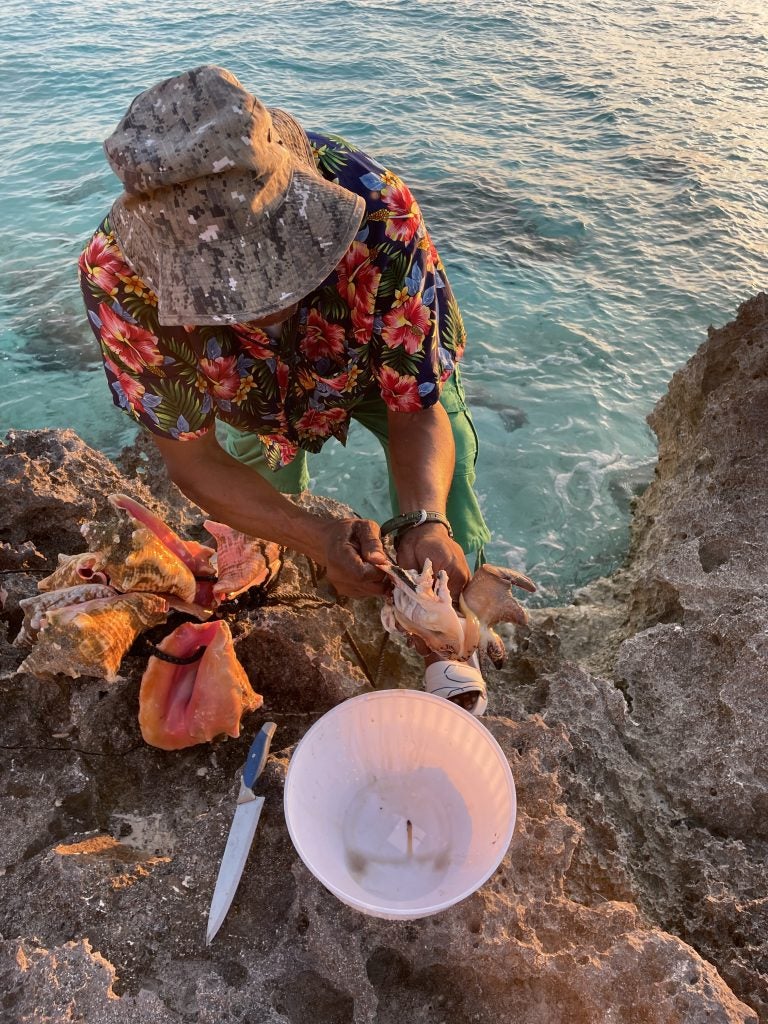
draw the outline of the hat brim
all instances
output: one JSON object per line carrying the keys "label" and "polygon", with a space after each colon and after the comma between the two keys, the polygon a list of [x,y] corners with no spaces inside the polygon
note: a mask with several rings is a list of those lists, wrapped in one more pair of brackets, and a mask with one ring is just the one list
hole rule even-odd
{"label": "hat brim", "polygon": [[[172,245],[143,217],[139,217],[121,197],[113,207],[111,221],[126,259],[157,293],[160,325],[209,325],[258,321],[292,306],[314,290],[332,273],[353,241],[366,209],[364,199],[317,175],[295,160],[282,202],[274,210],[260,212],[258,226],[228,238],[217,238],[209,244]],[[216,176],[217,189],[224,193],[229,187],[226,174]],[[236,177],[237,189],[243,188],[242,171]]]}

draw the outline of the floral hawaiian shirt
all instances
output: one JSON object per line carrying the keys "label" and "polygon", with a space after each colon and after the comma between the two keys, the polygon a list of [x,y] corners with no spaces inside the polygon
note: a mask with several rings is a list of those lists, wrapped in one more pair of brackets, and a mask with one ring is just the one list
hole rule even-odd
{"label": "floral hawaiian shirt", "polygon": [[366,213],[357,236],[332,274],[300,303],[296,316],[285,323],[278,339],[252,324],[217,326],[161,326],[157,320],[157,298],[126,264],[106,218],[84,250],[79,261],[81,285],[92,329],[98,339],[113,400],[153,434],[185,441],[208,432],[218,418],[241,431],[258,434],[265,446],[267,462],[273,469],[290,463],[299,448],[316,453],[331,435],[345,443],[351,410],[358,401],[379,394],[390,410],[408,412],[424,409],[437,402],[441,388],[465,350],[465,333],[460,312],[416,201],[403,181],[339,137],[309,133],[318,169],[326,178],[365,198]]}

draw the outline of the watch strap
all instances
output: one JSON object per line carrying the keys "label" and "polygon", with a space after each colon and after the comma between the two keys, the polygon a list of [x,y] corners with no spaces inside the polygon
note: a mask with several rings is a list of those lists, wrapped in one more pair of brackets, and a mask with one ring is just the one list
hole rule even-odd
{"label": "watch strap", "polygon": [[382,537],[392,534],[396,538],[406,531],[429,522],[441,523],[448,530],[449,537],[453,538],[453,532],[448,518],[442,513],[420,509],[393,517],[381,525],[380,532]]}

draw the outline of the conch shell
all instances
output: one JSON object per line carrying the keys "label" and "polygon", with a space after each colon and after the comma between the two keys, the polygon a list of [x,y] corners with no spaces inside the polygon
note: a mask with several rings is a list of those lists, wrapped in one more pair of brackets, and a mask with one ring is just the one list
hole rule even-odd
{"label": "conch shell", "polygon": [[[117,673],[121,660],[140,633],[164,621],[168,610],[167,602],[160,596],[148,593],[114,594],[83,601],[71,592],[82,590],[78,587],[55,593],[59,596],[43,610],[29,611],[31,630],[37,631],[37,641],[34,648],[18,669],[19,673],[28,672],[38,676],[62,674],[75,678],[81,675],[95,676],[113,682],[118,678]],[[50,599],[53,595],[48,593],[41,600]],[[67,603],[68,595],[73,601]]]}
{"label": "conch shell", "polygon": [[147,743],[165,750],[175,750],[206,742],[221,734],[238,737],[243,713],[260,707],[264,698],[254,692],[246,674],[236,657],[229,627],[222,619],[203,624],[187,623],[180,626],[160,643],[158,651],[168,659],[152,656],[141,681],[139,720],[142,736]]}
{"label": "conch shell", "polygon": [[186,565],[195,576],[209,576],[213,574],[212,556],[215,554],[214,549],[196,542],[183,540],[162,520],[147,509],[134,499],[124,494],[114,493],[108,496],[109,501],[116,509],[125,511],[134,520],[145,527],[158,538],[161,544],[174,554],[180,561]]}
{"label": "conch shell", "polygon": [[497,667],[501,667],[506,653],[503,642],[492,627],[501,621],[527,623],[527,613],[510,592],[513,585],[534,593],[536,587],[528,577],[511,570],[485,564],[478,569],[459,597],[459,614],[452,604],[447,574],[442,570],[433,576],[431,560],[427,559],[421,573],[403,569],[393,564],[382,567],[394,582],[392,599],[383,606],[381,616],[384,627],[389,633],[402,632],[417,637],[432,651],[447,659],[467,661],[478,648],[486,652]]}
{"label": "conch shell", "polygon": [[51,575],[42,579],[38,583],[38,590],[47,592],[74,587],[88,583],[93,584],[109,584],[109,579],[103,569],[104,559],[100,552],[92,552],[88,551],[73,555],[59,554],[57,567]]}
{"label": "conch shell", "polygon": [[102,584],[82,584],[55,590],[49,590],[41,594],[20,601],[19,606],[24,612],[24,618],[21,628],[14,641],[15,646],[30,646],[34,644],[40,631],[47,623],[47,613],[55,609],[80,605],[94,600],[115,598],[119,593],[113,588]]}
{"label": "conch shell", "polygon": [[278,544],[252,537],[218,522],[207,520],[204,524],[209,533],[215,538],[217,546],[215,560],[218,578],[213,586],[214,597],[219,602],[232,599],[252,587],[266,584],[279,569],[282,550]]}
{"label": "conch shell", "polygon": [[530,592],[535,592],[536,586],[527,576],[512,569],[484,564],[478,568],[460,596],[459,604],[468,621],[474,616],[479,625],[479,648],[486,653],[497,669],[503,665],[506,655],[506,650],[501,637],[491,628],[500,622],[512,622],[524,626],[528,620],[527,612],[514,596],[511,588],[515,586]]}
{"label": "conch shell", "polygon": [[[129,513],[128,518],[115,522],[84,524],[82,531],[92,552],[98,552],[101,557],[100,570],[106,574],[110,584],[122,591],[148,591],[158,594],[167,593],[175,595],[185,602],[194,603],[197,593],[197,582],[193,572],[174,547],[168,547],[154,529],[133,516],[133,512],[143,507],[122,495],[111,495],[110,502]],[[124,504],[116,504],[117,499]]]}

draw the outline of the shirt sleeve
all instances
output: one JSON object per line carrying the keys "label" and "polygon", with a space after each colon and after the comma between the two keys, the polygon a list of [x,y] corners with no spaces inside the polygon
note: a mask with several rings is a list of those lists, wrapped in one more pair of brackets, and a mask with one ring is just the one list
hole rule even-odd
{"label": "shirt sleeve", "polygon": [[383,171],[380,195],[382,206],[370,219],[383,234],[378,246],[387,256],[377,293],[372,359],[381,397],[392,411],[416,411],[430,407],[438,401],[443,383],[453,372],[464,351],[465,333],[460,311],[437,252],[428,234],[420,208],[405,183],[390,171]]}
{"label": "shirt sleeve", "polygon": [[421,211],[408,186],[398,176],[341,137],[310,132],[318,169],[324,176],[364,198],[367,210],[359,232],[339,267],[338,290],[350,308],[352,328],[359,343],[368,346],[373,380],[387,406],[394,411],[418,411],[438,402],[442,385],[451,375],[464,352],[466,337],[461,314],[441,261],[427,231]]}
{"label": "shirt sleeve", "polygon": [[[199,358],[194,348],[205,340],[193,338],[194,332],[182,327],[162,328],[157,322],[155,296],[124,261],[116,242],[107,225],[103,224],[87,245],[79,260],[80,283],[90,326],[99,344],[106,376],[114,404],[126,412],[151,433],[168,439],[189,440],[201,436],[213,427],[216,414],[207,374],[200,387]],[[213,388],[232,386],[233,367],[217,365],[216,355],[212,352],[210,382]]]}

